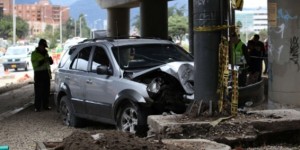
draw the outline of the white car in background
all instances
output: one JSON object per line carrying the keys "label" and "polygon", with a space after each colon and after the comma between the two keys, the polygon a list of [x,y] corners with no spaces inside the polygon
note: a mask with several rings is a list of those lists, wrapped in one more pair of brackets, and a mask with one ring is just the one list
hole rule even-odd
{"label": "white car in background", "polygon": [[27,71],[31,63],[30,58],[32,51],[36,48],[33,46],[29,46],[30,45],[26,46],[12,46],[7,49],[6,52],[3,57],[3,64],[4,70],[11,69],[15,69],[16,71],[20,68],[24,68],[25,71]]}
{"label": "white car in background", "polygon": [[73,39],[68,39],[65,43],[63,47],[63,51],[64,51],[75,45],[79,44],[78,43],[83,41],[87,39],[86,38],[76,37],[71,38]]}

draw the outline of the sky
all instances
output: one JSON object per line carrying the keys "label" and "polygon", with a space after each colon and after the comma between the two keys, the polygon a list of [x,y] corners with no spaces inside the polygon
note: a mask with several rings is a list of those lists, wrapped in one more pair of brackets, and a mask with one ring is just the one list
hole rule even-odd
{"label": "sky", "polygon": [[244,0],[244,6],[243,6],[246,10],[246,8],[250,8],[250,9],[262,7],[263,8],[267,8],[267,0]]}

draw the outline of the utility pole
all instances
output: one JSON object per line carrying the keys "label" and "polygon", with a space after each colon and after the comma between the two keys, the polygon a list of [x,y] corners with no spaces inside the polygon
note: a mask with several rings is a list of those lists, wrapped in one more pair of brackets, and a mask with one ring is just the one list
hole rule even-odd
{"label": "utility pole", "polygon": [[82,37],[82,20],[81,22],[82,17],[86,17],[88,15],[85,14],[81,16],[80,15],[79,22],[80,20],[79,24],[80,28],[79,26],[80,30],[79,28],[80,32],[80,37]]}
{"label": "utility pole", "polygon": [[16,17],[15,4],[15,0],[13,0],[13,5],[12,3],[13,7],[13,45],[17,44],[16,43]]}
{"label": "utility pole", "polygon": [[62,12],[66,10],[69,10],[69,8],[64,8],[66,9],[60,10],[60,46],[62,46],[62,39],[63,41],[62,36]]}

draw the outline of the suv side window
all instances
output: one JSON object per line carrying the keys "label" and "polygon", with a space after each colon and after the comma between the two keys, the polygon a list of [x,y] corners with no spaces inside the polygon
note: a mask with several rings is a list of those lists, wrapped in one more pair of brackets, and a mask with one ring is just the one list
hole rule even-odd
{"label": "suv side window", "polygon": [[76,47],[74,47],[68,50],[64,51],[59,64],[58,67],[59,68],[63,67],[69,59],[71,54],[70,52],[72,52],[76,50]]}
{"label": "suv side window", "polygon": [[96,48],[95,46],[95,50],[94,55],[92,61],[92,72],[96,72],[97,67],[100,65],[102,65],[109,66],[110,62],[109,64],[109,59],[103,48],[97,46]]}
{"label": "suv side window", "polygon": [[88,67],[88,63],[90,55],[92,48],[93,47],[86,47],[81,50],[80,51],[76,56],[72,62],[71,64],[71,68],[70,69],[83,71],[87,71]]}

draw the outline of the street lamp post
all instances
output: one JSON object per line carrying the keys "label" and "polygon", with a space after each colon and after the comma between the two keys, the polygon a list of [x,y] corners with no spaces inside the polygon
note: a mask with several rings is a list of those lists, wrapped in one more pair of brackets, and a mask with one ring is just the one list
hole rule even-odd
{"label": "street lamp post", "polygon": [[81,15],[79,19],[80,21],[80,25],[79,23],[80,27],[80,37],[82,37],[82,27],[81,23],[82,21],[81,20],[83,16],[88,16],[86,15],[82,15],[82,17]]}
{"label": "street lamp post", "polygon": [[100,22],[100,24],[102,19],[98,19],[94,21],[94,29],[97,29],[96,25],[99,20]]}
{"label": "street lamp post", "polygon": [[74,26],[75,30],[74,37],[78,36],[76,35],[77,33],[76,26],[77,22],[74,18],[74,21],[75,25]]}
{"label": "street lamp post", "polygon": [[62,46],[62,12],[69,9],[70,8],[66,8],[60,11],[60,46]]}
{"label": "street lamp post", "polygon": [[15,45],[16,41],[16,20],[15,7],[15,0],[13,0],[13,5],[12,3],[13,7],[13,45]]}

